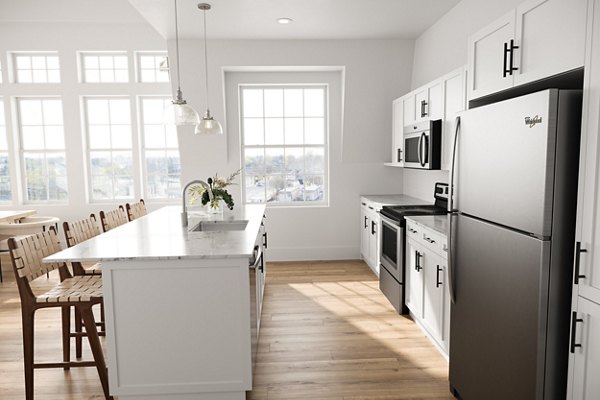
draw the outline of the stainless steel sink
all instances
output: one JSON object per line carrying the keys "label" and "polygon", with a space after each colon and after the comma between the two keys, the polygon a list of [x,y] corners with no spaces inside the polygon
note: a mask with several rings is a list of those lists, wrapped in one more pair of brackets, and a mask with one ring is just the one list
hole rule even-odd
{"label": "stainless steel sink", "polygon": [[202,221],[193,226],[189,231],[191,232],[206,231],[238,231],[245,230],[248,222],[247,220],[230,220],[226,221]]}

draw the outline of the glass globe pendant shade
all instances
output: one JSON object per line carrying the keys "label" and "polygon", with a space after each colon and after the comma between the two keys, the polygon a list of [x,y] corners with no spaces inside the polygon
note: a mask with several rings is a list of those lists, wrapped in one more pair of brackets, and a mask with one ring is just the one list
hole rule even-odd
{"label": "glass globe pendant shade", "polygon": [[183,125],[196,125],[201,121],[198,113],[182,99],[182,95],[180,90],[178,90],[177,97],[173,102],[164,109],[164,124],[172,124],[180,126]]}
{"label": "glass globe pendant shade", "polygon": [[210,111],[207,109],[205,116],[202,119],[196,126],[195,130],[195,134],[199,135],[212,134],[223,134],[223,130],[221,124],[210,115]]}

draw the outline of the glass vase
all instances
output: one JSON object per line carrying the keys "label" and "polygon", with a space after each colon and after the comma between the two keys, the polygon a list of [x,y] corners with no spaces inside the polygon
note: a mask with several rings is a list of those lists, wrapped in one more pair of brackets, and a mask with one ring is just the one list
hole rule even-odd
{"label": "glass vase", "polygon": [[208,212],[211,214],[222,214],[223,212],[223,200],[219,198],[214,198],[213,200],[208,203]]}

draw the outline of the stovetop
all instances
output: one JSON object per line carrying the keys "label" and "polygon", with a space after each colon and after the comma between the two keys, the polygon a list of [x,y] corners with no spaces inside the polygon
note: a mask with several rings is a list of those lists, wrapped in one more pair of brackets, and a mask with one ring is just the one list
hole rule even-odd
{"label": "stovetop", "polygon": [[425,215],[438,215],[447,214],[448,189],[448,185],[444,183],[436,183],[434,192],[435,204],[431,205],[416,205],[384,206],[379,213],[384,216],[398,222],[399,224],[404,225],[404,216]]}

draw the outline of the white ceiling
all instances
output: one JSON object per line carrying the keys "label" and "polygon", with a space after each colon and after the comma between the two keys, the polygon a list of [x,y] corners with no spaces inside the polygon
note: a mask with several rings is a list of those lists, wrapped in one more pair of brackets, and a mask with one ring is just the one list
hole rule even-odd
{"label": "white ceiling", "polygon": [[[208,0],[213,9],[207,12],[208,36],[214,38],[259,39],[345,39],[416,38],[456,4],[460,0]],[[0,0],[0,21],[27,22],[143,23],[147,20],[163,37],[174,38],[174,21],[173,0]],[[180,38],[202,38],[202,12],[197,9],[197,4],[205,0],[178,0]],[[294,22],[287,25],[280,25],[275,20],[281,17],[293,18]]]}
{"label": "white ceiling", "polygon": [[[259,39],[363,39],[400,38],[413,39],[417,37],[449,10],[460,0],[212,0],[178,0],[180,38],[202,38],[202,12],[197,7],[197,3],[208,2],[213,6],[207,13],[208,36],[214,38]],[[173,0],[128,0],[149,23],[164,37],[170,38],[174,36],[174,10]],[[278,24],[276,20],[282,17],[292,18],[295,22],[285,25]]]}

